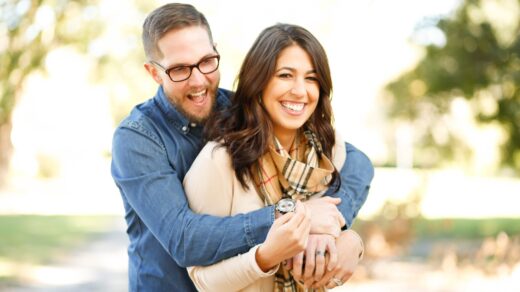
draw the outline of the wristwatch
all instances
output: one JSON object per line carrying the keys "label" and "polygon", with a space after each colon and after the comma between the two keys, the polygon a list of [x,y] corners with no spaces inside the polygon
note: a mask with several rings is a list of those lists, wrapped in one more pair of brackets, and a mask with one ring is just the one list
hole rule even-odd
{"label": "wristwatch", "polygon": [[290,198],[286,198],[279,200],[276,204],[275,209],[281,213],[281,214],[285,214],[290,212],[294,212],[296,207],[296,201]]}

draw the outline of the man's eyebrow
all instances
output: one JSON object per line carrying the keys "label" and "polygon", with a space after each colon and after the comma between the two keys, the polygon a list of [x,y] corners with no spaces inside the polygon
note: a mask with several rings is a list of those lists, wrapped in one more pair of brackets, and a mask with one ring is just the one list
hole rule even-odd
{"label": "man's eyebrow", "polygon": [[189,63],[175,63],[171,65],[170,65],[166,68],[171,68],[183,66],[190,66],[196,64],[205,59],[209,57],[217,56],[218,54],[216,52],[212,52],[207,54],[202,57],[195,63],[187,64]]}

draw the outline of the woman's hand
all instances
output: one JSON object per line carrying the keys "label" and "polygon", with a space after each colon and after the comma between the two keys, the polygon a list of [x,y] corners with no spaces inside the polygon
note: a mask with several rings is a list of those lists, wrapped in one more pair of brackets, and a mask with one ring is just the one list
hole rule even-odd
{"label": "woman's hand", "polygon": [[315,215],[311,219],[311,234],[329,234],[337,238],[341,232],[341,227],[345,225],[346,221],[341,213],[337,208],[337,206],[341,201],[341,199],[325,196],[320,198],[307,200],[303,203],[308,211]]}
{"label": "woman's hand", "polygon": [[324,287],[331,289],[337,286],[340,286],[350,279],[358,264],[362,257],[364,251],[363,242],[359,235],[353,230],[349,229],[349,230],[342,232],[340,236],[336,240],[336,244],[338,251],[338,262],[336,266],[333,270],[327,271],[320,281],[318,281],[312,286],[313,288]]}
{"label": "woman's hand", "polygon": [[257,249],[256,258],[258,265],[265,273],[276,266],[281,262],[294,256],[305,249],[308,239],[311,226],[310,214],[302,203],[298,201],[296,207],[295,213],[287,213],[275,220],[270,230],[264,243]]}
{"label": "woman's hand", "polygon": [[337,267],[336,266],[338,257],[336,247],[336,240],[333,236],[326,234],[310,234],[305,251],[295,256],[292,261],[293,265],[292,276],[297,280],[304,283],[305,287],[310,287],[313,283],[321,280],[326,270],[330,271]]}

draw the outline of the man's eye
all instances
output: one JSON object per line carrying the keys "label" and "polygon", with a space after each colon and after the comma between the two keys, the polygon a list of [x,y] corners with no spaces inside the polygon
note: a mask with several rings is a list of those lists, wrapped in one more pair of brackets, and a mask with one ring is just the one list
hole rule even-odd
{"label": "man's eye", "polygon": [[180,67],[175,67],[170,70],[172,72],[178,73],[183,72],[185,72],[186,71],[188,67],[182,66],[178,66]]}

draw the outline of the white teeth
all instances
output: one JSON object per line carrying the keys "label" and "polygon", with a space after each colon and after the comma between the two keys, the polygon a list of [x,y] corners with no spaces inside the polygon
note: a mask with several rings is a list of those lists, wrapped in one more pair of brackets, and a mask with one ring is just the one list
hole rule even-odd
{"label": "white teeth", "polygon": [[203,101],[205,97],[206,92],[205,88],[204,90],[197,92],[189,94],[189,98],[193,101],[198,103]]}
{"label": "white teeth", "polygon": [[304,103],[297,103],[281,102],[282,106],[289,109],[293,111],[301,111],[303,109],[304,105]]}
{"label": "white teeth", "polygon": [[198,92],[192,93],[191,92],[190,96],[195,97],[197,97],[205,94],[206,90],[203,90]]}

